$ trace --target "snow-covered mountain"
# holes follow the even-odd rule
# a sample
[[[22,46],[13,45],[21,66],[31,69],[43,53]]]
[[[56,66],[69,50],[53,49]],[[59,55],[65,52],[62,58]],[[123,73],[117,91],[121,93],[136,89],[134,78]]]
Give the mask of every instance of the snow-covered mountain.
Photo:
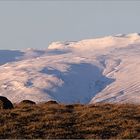
[[[121,102],[140,103],[140,35],[136,33],[125,35],[121,34],[114,36],[109,36],[102,38],[82,40],[82,41],[59,42],[55,42],[50,45],[47,49],[41,50],[30,49],[18,51],[19,50],[0,50],[0,95],[5,96],[9,99],[14,102],[19,102],[25,99],[32,100],[36,102],[41,102],[51,100],[55,100],[62,103],[84,103],[107,102]]]

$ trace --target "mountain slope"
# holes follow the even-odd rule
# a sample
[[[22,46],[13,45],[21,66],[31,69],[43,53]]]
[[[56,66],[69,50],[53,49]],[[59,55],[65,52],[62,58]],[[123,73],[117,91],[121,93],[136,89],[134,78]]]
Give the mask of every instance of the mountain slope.
[[[1,63],[0,70],[1,75],[0,82],[0,95],[7,97],[14,102],[19,102],[24,99],[32,100],[38,102],[53,100],[64,103],[78,103],[76,102],[84,103],[107,102],[129,102],[140,103],[139,96],[140,90],[140,65],[140,35],[136,33],[133,34],[123,35],[110,36],[102,38],[84,40],[76,42],[55,42],[50,45],[48,49],[40,50],[29,49],[24,51],[19,51],[18,59],[12,59],[14,61],[9,61]]]

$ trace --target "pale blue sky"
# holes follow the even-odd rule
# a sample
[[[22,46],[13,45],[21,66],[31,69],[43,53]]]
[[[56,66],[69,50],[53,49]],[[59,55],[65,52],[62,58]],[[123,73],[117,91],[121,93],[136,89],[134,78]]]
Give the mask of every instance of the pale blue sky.
[[[2,0],[4,1],[0,1],[0,49],[11,49],[34,48],[46,48],[51,42],[55,41],[78,40],[104,36],[109,35],[113,35],[121,33],[126,33],[140,32],[140,1],[134,0],[122,0],[124,1],[106,0],[99,1],[95,0],[91,1],[84,0],[78,1],[65,1],[63,0],[59,1],[53,0],[55,1],[41,1],[37,0],[23,1],[6,1]]]

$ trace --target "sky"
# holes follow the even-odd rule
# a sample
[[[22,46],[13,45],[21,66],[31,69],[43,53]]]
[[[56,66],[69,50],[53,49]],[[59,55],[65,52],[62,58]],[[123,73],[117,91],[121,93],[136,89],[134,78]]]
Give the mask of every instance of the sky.
[[[0,0],[0,49],[15,49],[36,48],[40,49],[47,48],[50,43],[56,41],[76,41],[84,39],[94,38],[123,33],[124,34],[140,32],[140,0],[79,0],[45,0],[28,0],[30,1],[24,0]]]

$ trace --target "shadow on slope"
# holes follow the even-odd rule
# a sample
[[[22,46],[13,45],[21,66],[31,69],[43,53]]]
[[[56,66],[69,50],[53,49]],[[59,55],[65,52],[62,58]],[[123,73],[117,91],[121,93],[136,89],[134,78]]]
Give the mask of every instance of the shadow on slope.
[[[20,57],[24,55],[24,53],[17,50],[0,50],[0,65],[2,65],[6,63],[16,61],[18,57]]]
[[[59,102],[64,103],[89,103],[92,98],[98,93],[104,89],[105,87],[115,81],[113,79],[105,77],[102,73],[102,70],[100,69],[96,66],[91,64],[86,63],[82,63],[80,64],[70,64],[70,69],[67,70],[67,72],[62,72],[56,69],[50,68],[52,69],[44,68],[41,72],[43,73],[53,75],[59,78],[64,81],[64,84],[60,87],[52,87],[56,90],[52,90],[44,89],[44,92],[48,94],[53,97],[53,98]]]
[[[65,54],[71,52],[71,51],[67,49],[65,50],[60,50],[54,49],[56,50],[48,50],[46,51],[48,55],[58,55]]]

